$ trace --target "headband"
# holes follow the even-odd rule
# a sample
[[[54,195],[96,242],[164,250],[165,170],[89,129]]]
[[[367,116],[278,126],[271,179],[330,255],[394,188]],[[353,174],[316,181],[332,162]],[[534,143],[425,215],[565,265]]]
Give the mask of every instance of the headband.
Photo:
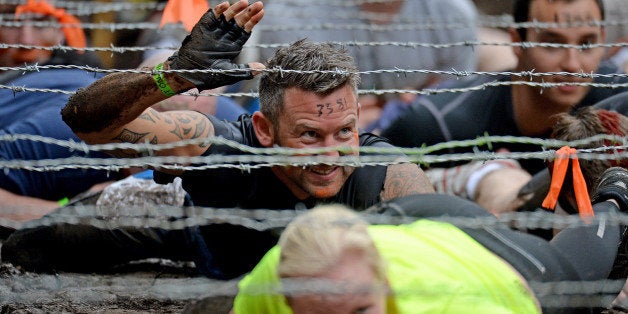
[[[61,28],[64,34],[66,42],[70,46],[78,48],[86,48],[86,38],[83,30],[80,25],[81,23],[79,19],[68,13],[63,9],[56,8],[44,0],[27,0],[26,4],[17,6],[15,13],[16,20],[22,13],[34,13],[54,17],[61,24]]]

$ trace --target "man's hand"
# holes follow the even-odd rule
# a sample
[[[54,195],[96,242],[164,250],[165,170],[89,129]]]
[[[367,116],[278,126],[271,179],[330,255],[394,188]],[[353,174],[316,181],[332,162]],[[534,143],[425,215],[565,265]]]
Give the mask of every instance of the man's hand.
[[[18,221],[22,222],[41,218],[42,217],[58,207],[59,207],[59,203],[56,201],[52,201],[15,194],[4,189],[0,189],[0,219],[5,219],[11,221]]]
[[[513,212],[524,204],[527,199],[518,197],[519,190],[531,179],[531,175],[521,168],[515,168],[505,167],[489,173],[481,179],[478,185],[475,200],[478,204],[484,207],[494,214],[498,216],[503,213],[508,212]]]
[[[241,0],[231,5],[226,1],[207,11],[184,40],[180,49],[169,58],[170,64],[170,69],[179,70],[201,70],[208,69],[232,71],[224,73],[178,72],[179,76],[191,82],[201,91],[235,83],[241,80],[253,78],[253,74],[248,65],[238,64],[232,62],[239,55],[253,28],[264,17],[263,4],[259,1],[249,5],[248,0]]]

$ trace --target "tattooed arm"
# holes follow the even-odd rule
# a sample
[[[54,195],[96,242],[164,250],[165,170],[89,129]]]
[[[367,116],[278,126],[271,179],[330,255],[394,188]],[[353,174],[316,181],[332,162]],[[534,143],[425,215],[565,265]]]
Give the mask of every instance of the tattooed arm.
[[[196,112],[179,111],[159,113],[149,107],[154,104],[167,98],[157,86],[151,74],[141,73],[116,73],[104,77],[73,95],[62,111],[62,118],[80,138],[91,144],[118,142],[134,143],[145,142],[160,144],[213,135],[213,128],[206,116]],[[257,63],[242,65],[233,63],[249,36],[252,29],[263,17],[263,4],[259,1],[249,5],[247,0],[241,0],[231,5],[226,1],[207,11],[183,42],[181,47],[164,65],[164,70],[190,70],[201,69],[234,70],[220,73],[186,72],[163,72],[163,77],[172,90],[178,93],[196,87],[202,90],[231,84],[259,73],[251,68],[262,69],[264,65]],[[157,152],[161,155],[195,156],[204,152],[207,148],[200,145],[189,145],[184,147]],[[122,156],[133,156],[133,152],[119,151],[113,153]]]
[[[395,198],[415,194],[434,193],[434,189],[422,169],[419,168],[416,164],[408,163],[402,163],[388,166],[384,188],[381,193],[381,200],[386,201]]]
[[[157,88],[149,75],[119,73],[105,77],[86,89],[81,90],[71,97],[68,103],[62,112],[65,121],[81,139],[91,144],[116,143],[141,143],[148,142],[154,144],[169,143],[191,138],[214,135],[208,118],[198,112],[186,111],[159,112],[149,107],[153,104],[166,98]],[[170,150],[157,151],[157,155],[185,155],[192,156],[201,154],[207,147],[193,147],[192,145]],[[170,86],[179,90],[193,88],[192,84],[171,74]],[[129,150],[112,152],[115,156],[124,157],[135,157],[137,152]]]
[[[191,111],[173,111],[161,112],[148,108],[136,119],[120,128],[110,134],[111,138],[105,138],[106,142],[123,143],[149,143],[154,144],[171,143],[183,140],[202,138],[214,135],[214,130],[212,125],[207,117],[199,112]],[[200,143],[199,144],[183,146],[174,148],[155,151],[155,155],[168,156],[195,156],[200,155],[209,147]],[[119,157],[139,157],[137,151],[133,150],[119,150],[111,153]]]

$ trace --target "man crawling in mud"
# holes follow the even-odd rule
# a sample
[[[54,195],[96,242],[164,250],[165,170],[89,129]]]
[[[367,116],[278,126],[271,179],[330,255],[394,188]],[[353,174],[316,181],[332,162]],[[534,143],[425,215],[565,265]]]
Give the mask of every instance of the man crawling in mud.
[[[322,149],[316,153],[333,161],[358,154],[361,146],[392,148],[384,139],[358,130],[360,106],[357,100],[357,87],[360,80],[353,59],[346,50],[335,48],[329,44],[298,41],[287,47],[279,49],[267,65],[252,63],[245,65],[233,63],[256,25],[264,16],[263,3],[241,0],[233,4],[222,3],[209,10],[195,26],[178,51],[150,73],[114,73],[103,78],[72,96],[62,112],[63,119],[81,139],[91,144],[116,143],[142,143],[165,144],[179,141],[220,137],[248,146],[261,148],[282,147],[301,149]],[[331,163],[301,166],[285,165],[254,168],[247,172],[230,168],[211,169],[173,173],[158,168],[154,179],[159,183],[168,183],[180,175],[185,190],[190,196],[189,205],[225,208],[264,209],[312,208],[320,203],[340,203],[355,209],[364,209],[379,202],[412,194],[433,192],[431,185],[417,164],[407,163],[359,167]],[[194,249],[182,244],[191,238],[187,231],[175,230],[139,235],[140,229],[110,237],[111,230],[94,230],[92,235],[78,237],[86,241],[83,248],[94,252],[94,257],[82,252],[82,258],[89,258],[90,262],[69,261],[58,252],[48,251],[60,258],[48,259],[16,254],[13,262],[32,269],[64,269],[65,262],[92,267],[131,259],[163,256],[183,258],[193,255],[198,268],[208,276],[218,278],[235,277],[251,269],[259,259],[278,240],[273,233],[255,231],[241,226],[215,225],[200,227],[198,231],[204,241],[194,241]],[[231,122],[221,121],[212,116],[193,111],[157,112],[150,106],[173,95],[195,88],[206,90],[251,78],[255,75],[261,75],[259,86],[260,111]],[[244,152],[229,146],[203,143],[184,145],[153,152],[158,156],[183,156],[240,155]],[[101,245],[87,244],[88,238],[109,239],[123,245]],[[117,156],[139,156],[143,154],[130,150],[112,152]],[[122,247],[125,253],[111,253],[102,247]],[[200,245],[202,254],[195,252]],[[290,72],[273,70],[281,68]],[[78,232],[85,233],[88,227]]]

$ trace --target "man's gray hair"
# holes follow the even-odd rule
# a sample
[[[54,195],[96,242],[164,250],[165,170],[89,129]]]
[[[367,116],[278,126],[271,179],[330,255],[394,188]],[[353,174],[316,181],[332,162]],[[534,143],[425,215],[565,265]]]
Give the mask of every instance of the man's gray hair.
[[[277,127],[277,120],[283,107],[284,97],[286,89],[294,87],[321,95],[327,95],[341,87],[349,85],[357,95],[357,88],[360,78],[353,58],[345,48],[337,48],[328,43],[315,43],[302,39],[286,47],[278,49],[274,56],[268,61],[267,68],[272,71],[263,72],[259,84],[260,111]],[[334,73],[310,73],[302,71],[329,71]],[[281,70],[293,70],[297,72],[290,72],[278,71]]]

